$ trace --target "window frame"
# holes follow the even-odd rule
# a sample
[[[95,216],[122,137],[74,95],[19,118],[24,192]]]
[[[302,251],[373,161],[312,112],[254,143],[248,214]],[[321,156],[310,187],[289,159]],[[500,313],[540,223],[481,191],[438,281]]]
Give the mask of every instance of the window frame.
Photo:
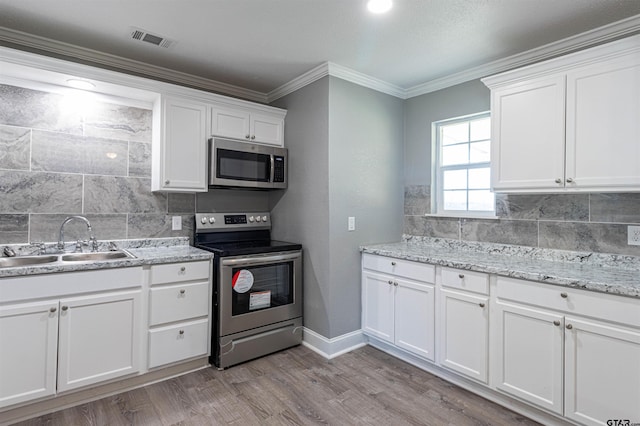
[[[443,177],[445,171],[456,170],[467,170],[491,167],[491,155],[488,161],[480,163],[464,164],[460,164],[445,166],[441,166],[442,149],[443,145],[440,136],[440,128],[444,125],[448,125],[485,118],[491,119],[491,114],[489,110],[481,112],[432,122],[432,170],[431,215],[451,217],[466,217],[495,218],[495,196],[492,210],[446,210],[443,208],[444,204],[444,198]],[[469,189],[467,185],[467,208],[469,203],[468,196]],[[465,144],[470,144],[475,141],[468,140]],[[489,141],[491,145],[491,134]]]

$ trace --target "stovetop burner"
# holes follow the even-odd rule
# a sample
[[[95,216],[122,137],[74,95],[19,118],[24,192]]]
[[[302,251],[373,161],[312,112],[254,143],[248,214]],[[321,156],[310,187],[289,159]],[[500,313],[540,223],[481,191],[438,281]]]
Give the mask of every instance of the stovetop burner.
[[[281,241],[271,240],[270,233],[271,222],[269,213],[197,213],[196,221],[195,246],[213,253],[221,257],[299,250],[303,247],[299,244]]]

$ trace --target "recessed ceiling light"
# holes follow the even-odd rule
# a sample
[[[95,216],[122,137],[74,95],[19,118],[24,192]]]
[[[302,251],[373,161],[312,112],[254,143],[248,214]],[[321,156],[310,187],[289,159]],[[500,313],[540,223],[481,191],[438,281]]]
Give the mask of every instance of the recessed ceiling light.
[[[76,79],[67,79],[67,84],[71,87],[78,89],[85,90],[90,90],[95,89],[96,85],[86,80]]]
[[[379,14],[388,12],[392,7],[392,0],[369,0],[367,4],[368,10],[373,13]]]

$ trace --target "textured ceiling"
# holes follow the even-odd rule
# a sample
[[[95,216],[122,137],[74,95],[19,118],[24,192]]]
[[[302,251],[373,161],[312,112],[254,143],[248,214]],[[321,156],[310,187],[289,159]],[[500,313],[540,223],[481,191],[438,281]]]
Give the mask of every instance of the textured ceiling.
[[[367,12],[362,0],[0,0],[0,26],[123,57],[266,93],[288,82],[324,62],[335,63],[405,89],[599,27],[640,13],[640,0],[395,0],[393,9],[387,15],[372,15]],[[133,26],[176,41],[175,45],[166,49],[131,40],[129,34]]]

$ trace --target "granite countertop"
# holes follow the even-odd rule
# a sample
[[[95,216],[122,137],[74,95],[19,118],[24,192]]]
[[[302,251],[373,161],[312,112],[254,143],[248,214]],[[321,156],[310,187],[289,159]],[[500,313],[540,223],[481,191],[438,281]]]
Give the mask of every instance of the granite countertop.
[[[383,244],[367,245],[361,247],[362,252],[462,269],[471,270],[515,278],[624,296],[640,298],[640,257],[554,250],[484,243],[471,243],[445,239],[405,236],[401,242]]]
[[[189,246],[187,237],[167,238],[136,240],[125,240],[115,241],[118,248],[128,250],[136,258],[126,258],[102,261],[84,262],[56,262],[47,264],[0,268],[0,278],[53,273],[106,269],[178,262],[209,260],[213,257],[213,253]],[[33,247],[22,245],[11,246],[20,255],[26,255],[28,250],[33,251]],[[108,251],[108,242],[99,242],[99,251]]]

